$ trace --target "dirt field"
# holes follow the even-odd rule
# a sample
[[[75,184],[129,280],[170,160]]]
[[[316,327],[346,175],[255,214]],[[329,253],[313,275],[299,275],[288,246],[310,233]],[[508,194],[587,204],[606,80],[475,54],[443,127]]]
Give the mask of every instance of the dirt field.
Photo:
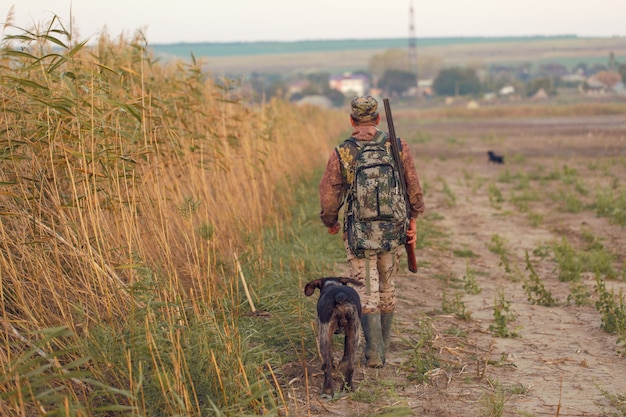
[[[290,387],[291,415],[326,416],[414,415],[425,416],[624,416],[626,390],[626,357],[620,357],[616,336],[601,330],[601,316],[596,309],[595,274],[583,271],[580,281],[591,294],[587,304],[568,303],[571,283],[558,280],[559,271],[552,248],[564,239],[575,249],[583,251],[591,239],[612,255],[618,279],[606,279],[606,289],[626,290],[626,230],[590,208],[597,191],[609,188],[623,192],[626,181],[626,117],[606,117],[434,123],[402,121],[395,126],[398,133],[409,139],[418,129],[425,140],[417,141],[411,147],[424,184],[429,228],[426,247],[418,251],[419,273],[402,272],[397,282],[399,298],[390,357],[385,368],[377,371],[360,366],[355,373],[355,391],[330,400],[320,397],[321,375],[319,359],[313,358],[308,365],[308,388],[305,375],[295,376]],[[530,274],[525,261],[526,252],[536,275],[559,305],[548,307],[530,304],[524,285]],[[414,368],[418,357],[427,361],[427,355],[415,355],[425,331],[431,333],[434,359],[424,382]],[[507,326],[515,337],[500,337],[491,330],[499,293],[511,312]],[[487,163],[487,149],[505,156],[505,165]],[[582,203],[579,210],[568,209],[567,203],[573,198]],[[497,241],[506,253],[508,272],[501,253],[492,248]],[[466,284],[473,279],[480,292],[468,291]],[[606,393],[619,397],[623,404],[611,403]],[[458,317],[462,309],[469,320]]]

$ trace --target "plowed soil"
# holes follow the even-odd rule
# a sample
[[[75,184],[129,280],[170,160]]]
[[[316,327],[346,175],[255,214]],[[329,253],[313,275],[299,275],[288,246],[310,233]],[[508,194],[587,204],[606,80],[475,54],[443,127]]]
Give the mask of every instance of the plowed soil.
[[[626,182],[626,116],[538,119],[485,120],[428,123],[415,120],[398,120],[395,131],[407,138],[425,189],[427,211],[420,230],[424,244],[417,252],[420,269],[415,275],[402,268],[396,283],[399,300],[395,318],[391,352],[384,369],[368,369],[361,364],[355,372],[355,391],[326,399],[321,396],[322,375],[318,358],[311,358],[305,377],[304,371],[292,380],[289,389],[290,415],[325,416],[417,415],[422,416],[623,416],[626,405],[626,357],[620,354],[626,347],[602,328],[602,316],[597,309],[596,273],[583,271],[575,294],[571,282],[561,281],[553,247],[566,243],[580,253],[588,251],[592,242],[609,255],[617,276],[602,276],[608,290],[626,291],[626,229],[608,217],[599,217],[593,205],[598,192],[623,193]],[[545,306],[530,302],[527,288],[531,274],[528,263],[557,305]],[[495,318],[498,301],[509,309],[505,327],[511,333],[508,338],[498,333]],[[486,153],[489,149],[504,156],[505,164],[489,164]],[[574,296],[586,288],[589,296],[577,304]],[[417,372],[416,362],[427,362],[427,375]],[[336,273],[346,270],[344,265],[336,265]],[[472,282],[476,291],[467,289]],[[420,351],[427,344],[431,350]]]

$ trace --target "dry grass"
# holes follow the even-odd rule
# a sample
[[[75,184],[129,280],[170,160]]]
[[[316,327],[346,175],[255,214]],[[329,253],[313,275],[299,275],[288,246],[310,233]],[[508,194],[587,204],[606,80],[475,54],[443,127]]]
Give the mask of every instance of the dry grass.
[[[156,407],[173,414],[198,415],[208,408],[268,409],[266,388],[252,388],[260,381],[269,386],[262,367],[245,362],[246,346],[231,315],[240,298],[232,254],[239,251],[262,255],[262,244],[248,240],[252,233],[288,214],[294,182],[326,159],[331,141],[345,128],[343,116],[313,108],[295,108],[278,100],[250,108],[230,80],[216,81],[200,70],[201,62],[160,64],[148,52],[143,37],[113,40],[103,37],[94,49],[74,40],[56,17],[44,32],[27,31],[3,40],[0,58],[0,165],[0,300],[4,329],[0,351],[0,392],[4,394],[0,406],[3,416],[72,409],[80,415],[104,414],[114,404],[145,414]],[[71,332],[46,330],[61,327]]]

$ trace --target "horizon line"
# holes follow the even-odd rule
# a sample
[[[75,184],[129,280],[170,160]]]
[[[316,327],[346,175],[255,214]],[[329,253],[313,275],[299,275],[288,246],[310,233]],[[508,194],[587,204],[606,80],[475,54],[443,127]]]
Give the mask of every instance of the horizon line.
[[[186,41],[164,42],[156,42],[151,45],[187,45],[208,44],[231,45],[235,44],[268,43],[294,43],[317,42],[357,41],[374,41],[397,40],[415,39],[419,41],[420,39],[427,40],[472,39],[512,39],[545,38],[574,38],[578,39],[595,38],[621,38],[626,36],[617,35],[605,36],[583,36],[575,34],[561,34],[545,35],[537,34],[535,35],[473,35],[418,37],[412,37],[408,36],[402,37],[359,38],[332,38],[316,39],[312,38],[308,39],[286,40],[256,40],[224,41]]]

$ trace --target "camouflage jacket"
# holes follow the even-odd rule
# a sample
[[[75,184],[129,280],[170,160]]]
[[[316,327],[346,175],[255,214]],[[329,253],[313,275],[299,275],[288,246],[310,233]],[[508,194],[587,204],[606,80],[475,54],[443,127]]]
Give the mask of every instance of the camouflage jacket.
[[[340,147],[336,147],[329,157],[325,171],[319,185],[319,195],[321,208],[320,217],[326,227],[331,227],[336,223],[350,183],[342,173],[341,160],[339,156]],[[423,192],[408,144],[401,138],[401,154],[410,206],[410,218],[417,218],[424,210]],[[379,129],[373,124],[357,125],[351,135],[354,139],[368,141],[373,139]]]

